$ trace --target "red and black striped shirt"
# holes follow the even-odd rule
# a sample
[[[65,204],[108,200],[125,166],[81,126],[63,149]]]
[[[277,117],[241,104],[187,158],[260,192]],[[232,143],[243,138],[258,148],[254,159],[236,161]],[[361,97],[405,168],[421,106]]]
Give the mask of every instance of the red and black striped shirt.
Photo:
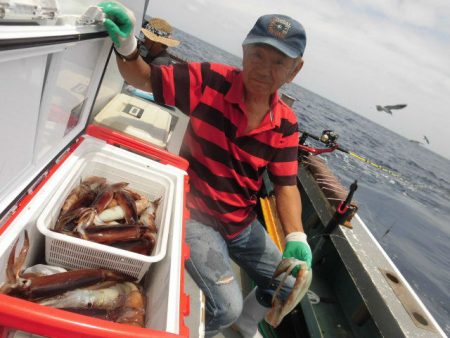
[[[262,184],[262,174],[266,167],[273,183],[277,185],[295,185],[298,166],[297,159],[297,150],[299,138],[297,119],[292,110],[280,100],[277,94],[272,97],[271,110],[263,119],[259,127],[246,133],[246,120],[244,98],[244,87],[241,71],[235,68],[219,64],[205,63],[189,63],[170,66],[152,67],[151,79],[154,97],[157,102],[175,106],[191,117],[180,154],[188,160],[190,164],[188,171],[191,187],[187,202],[192,218],[217,228],[228,239],[236,236],[255,219],[254,207],[257,202],[257,194]]]

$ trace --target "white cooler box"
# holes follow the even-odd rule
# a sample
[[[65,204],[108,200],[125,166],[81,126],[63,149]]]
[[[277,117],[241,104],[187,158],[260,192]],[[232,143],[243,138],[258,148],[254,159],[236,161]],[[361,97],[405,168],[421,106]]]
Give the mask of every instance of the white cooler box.
[[[0,181],[0,285],[7,280],[8,257],[18,238],[21,249],[25,229],[29,233],[30,246],[24,267],[47,262],[72,268],[84,267],[107,268],[121,271],[140,279],[146,299],[145,328],[130,326],[40,305],[26,300],[0,294],[0,337],[14,335],[15,330],[50,337],[158,337],[189,336],[183,320],[189,311],[189,303],[184,291],[184,263],[190,253],[184,241],[185,195],[187,188],[186,161],[162,149],[161,144],[151,145],[147,142],[98,125],[87,125],[93,118],[94,111],[101,110],[123,88],[123,80],[118,71],[110,40],[101,23],[83,26],[73,22],[61,22],[57,19],[52,26],[2,25],[0,32],[0,117],[0,154],[2,159]],[[146,256],[60,234],[50,230],[68,193],[81,179],[91,175],[105,176],[110,184],[119,181],[129,182],[130,186],[151,199],[163,197],[156,220],[159,229],[156,245],[151,255]],[[60,10],[57,15],[74,18],[84,13],[89,5],[95,5],[99,2],[68,0],[60,3]],[[133,11],[137,18],[145,16],[147,0],[123,0],[122,3]],[[172,122],[159,115],[152,125],[165,129]],[[161,142],[167,142],[165,131],[161,135]],[[141,29],[136,25],[135,35]],[[0,17],[0,25],[5,21]]]
[[[121,271],[142,278],[146,299],[146,329],[136,328],[46,307],[13,297],[0,295],[0,322],[16,315],[13,310],[18,308],[21,316],[26,314],[27,322],[21,329],[38,325],[39,328],[56,336],[70,336],[74,329],[80,336],[93,337],[131,335],[136,336],[164,337],[166,333],[179,333],[180,321],[180,313],[187,312],[182,308],[186,306],[181,287],[184,268],[183,263],[186,252],[182,241],[184,208],[185,171],[172,166],[163,164],[108,144],[104,141],[85,135],[74,151],[62,162],[42,185],[26,206],[8,226],[0,237],[0,283],[6,280],[6,271],[7,261],[13,245],[20,237],[16,255],[21,247],[24,230],[29,231],[30,247],[24,266],[54,261],[56,265],[70,267],[103,267]],[[103,176],[112,181],[128,181],[131,187],[152,198],[163,196],[161,207],[157,220],[160,231],[153,255],[146,256],[70,237],[48,230],[59,210],[61,203],[73,185],[87,175]],[[42,256],[45,245],[46,255]]]

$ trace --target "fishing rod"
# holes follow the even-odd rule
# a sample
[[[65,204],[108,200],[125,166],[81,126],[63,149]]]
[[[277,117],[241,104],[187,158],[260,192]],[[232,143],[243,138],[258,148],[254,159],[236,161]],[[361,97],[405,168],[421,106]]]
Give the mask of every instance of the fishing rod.
[[[337,133],[331,130],[324,130],[320,137],[312,134],[305,131],[300,131],[302,135],[301,136],[298,147],[300,151],[304,153],[317,155],[332,152],[338,150],[351,156],[358,160],[368,164],[391,175],[395,177],[401,177],[398,173],[388,168],[378,164],[369,159],[355,153],[344,148],[337,143],[338,135]],[[305,143],[308,137],[313,139],[322,143],[327,147],[324,148],[316,148],[306,145]]]

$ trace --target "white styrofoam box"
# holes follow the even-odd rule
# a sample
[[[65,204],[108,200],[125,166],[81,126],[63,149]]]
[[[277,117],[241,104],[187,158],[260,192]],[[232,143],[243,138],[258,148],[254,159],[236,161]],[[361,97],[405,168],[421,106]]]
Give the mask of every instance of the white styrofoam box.
[[[77,160],[72,166],[52,198],[48,202],[37,222],[37,227],[46,238],[46,263],[69,268],[105,268],[125,273],[140,280],[148,269],[151,263],[160,261],[165,256],[170,222],[170,214],[174,197],[174,185],[171,179],[163,172],[167,167],[149,159],[112,147],[108,153],[103,150],[78,152]],[[148,256],[66,235],[51,230],[56,222],[61,207],[70,191],[79,184],[81,179],[89,176],[98,176],[105,177],[109,183],[128,182],[130,188],[146,196],[151,200],[161,198],[156,214],[156,224],[158,231],[155,245],[152,254]]]
[[[146,299],[146,314],[145,327],[160,331],[178,334],[180,322],[180,307],[181,273],[184,273],[184,267],[181,263],[182,249],[182,237],[184,186],[184,178],[186,172],[175,167],[154,163],[155,167],[161,169],[174,184],[174,199],[170,213],[170,223],[165,257],[157,263],[151,265],[142,283]],[[61,184],[66,181],[72,172],[78,170],[80,165],[90,153],[94,152],[115,157],[123,163],[138,164],[145,168],[149,165],[148,159],[119,148],[109,145],[104,142],[85,135],[85,140],[65,161],[57,171],[47,181],[25,208],[4,231],[0,237],[0,284],[6,281],[6,268],[11,249],[18,238],[19,240],[16,251],[16,256],[22,245],[23,231],[27,229],[30,240],[30,247],[25,264],[26,267],[39,263],[43,263],[44,253],[45,237],[36,227],[37,220],[47,206],[47,202],[57,195]],[[148,337],[155,337],[153,330]],[[43,318],[47,316],[43,309]],[[3,321],[0,317],[0,327]]]

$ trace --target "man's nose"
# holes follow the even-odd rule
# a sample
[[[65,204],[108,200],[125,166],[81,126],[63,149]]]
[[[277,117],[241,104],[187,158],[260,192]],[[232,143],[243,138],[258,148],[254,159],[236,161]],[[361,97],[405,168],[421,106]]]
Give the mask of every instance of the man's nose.
[[[262,58],[260,61],[260,69],[266,70],[270,69],[271,65],[271,61],[266,58]]]
[[[257,73],[263,75],[269,75],[271,72],[271,64],[269,60],[261,60],[257,68]]]

